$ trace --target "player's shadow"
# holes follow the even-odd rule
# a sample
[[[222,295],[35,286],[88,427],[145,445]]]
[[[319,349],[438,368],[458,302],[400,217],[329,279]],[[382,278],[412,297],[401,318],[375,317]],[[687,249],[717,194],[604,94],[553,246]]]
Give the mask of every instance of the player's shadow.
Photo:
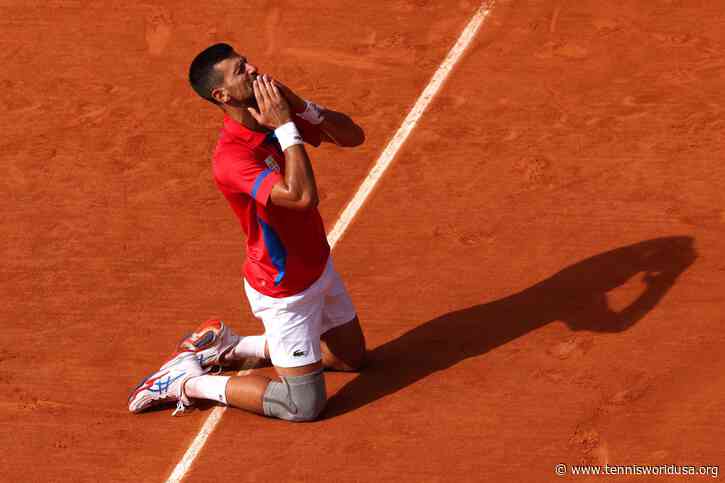
[[[367,367],[328,401],[325,417],[331,417],[356,409],[417,382],[435,372],[446,369],[463,360],[480,355],[553,321],[563,321],[574,331],[622,332],[643,318],[661,300],[677,279],[697,258],[693,238],[684,236],[658,238],[619,248],[592,257],[565,268],[551,277],[519,293],[491,302],[446,314],[424,323],[397,338],[370,351]],[[645,288],[639,297],[625,308],[616,312],[609,307],[606,294],[639,273],[644,273]]]

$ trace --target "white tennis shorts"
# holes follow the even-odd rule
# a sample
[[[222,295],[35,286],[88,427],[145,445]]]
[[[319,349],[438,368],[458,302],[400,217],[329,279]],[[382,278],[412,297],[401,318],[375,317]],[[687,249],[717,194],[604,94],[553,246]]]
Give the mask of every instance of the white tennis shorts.
[[[275,298],[262,294],[253,288],[244,279],[244,288],[254,316],[261,320],[265,328],[265,334],[272,363],[279,367],[296,367],[314,363],[321,360],[320,336],[331,329],[351,321],[356,315],[355,309],[342,280],[334,268],[331,255],[323,273],[310,287],[296,295],[280,298]]]

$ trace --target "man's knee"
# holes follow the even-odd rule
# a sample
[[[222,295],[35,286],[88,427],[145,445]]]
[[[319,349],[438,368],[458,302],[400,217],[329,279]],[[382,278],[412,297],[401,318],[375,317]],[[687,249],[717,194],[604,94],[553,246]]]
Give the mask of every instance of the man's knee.
[[[282,382],[274,381],[270,382],[263,396],[263,404],[264,414],[268,416],[296,422],[311,421],[317,419],[324,408],[327,402],[325,380],[322,370],[316,372],[299,376],[282,377]]]

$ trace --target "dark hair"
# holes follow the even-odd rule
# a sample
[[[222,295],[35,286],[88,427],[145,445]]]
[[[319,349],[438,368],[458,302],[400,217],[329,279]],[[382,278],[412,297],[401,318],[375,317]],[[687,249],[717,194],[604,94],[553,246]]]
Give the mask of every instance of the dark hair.
[[[211,94],[212,90],[220,85],[223,79],[222,74],[214,68],[216,64],[230,57],[234,51],[230,45],[223,43],[218,43],[209,47],[196,56],[192,62],[189,69],[189,82],[196,93],[203,98],[215,104],[221,104],[213,98]]]

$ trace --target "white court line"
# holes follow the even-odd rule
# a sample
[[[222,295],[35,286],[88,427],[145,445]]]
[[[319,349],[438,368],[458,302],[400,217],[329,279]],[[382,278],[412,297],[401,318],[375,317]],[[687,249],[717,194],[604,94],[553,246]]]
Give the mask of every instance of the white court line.
[[[451,71],[473,39],[494,5],[495,0],[491,0],[479,7],[435,73],[396,133],[384,150],[352,199],[341,214],[332,230],[328,235],[330,246],[334,248],[373,189],[391,163],[397,153],[406,140]],[[166,481],[168,483],[176,483],[182,480],[205,444],[208,438],[220,421],[227,406],[217,406],[212,411],[180,461]],[[237,375],[248,375],[257,363],[257,359],[248,359]]]
[[[182,480],[190,468],[193,462],[200,453],[208,438],[220,421],[223,414],[227,406],[216,406],[207,418],[199,432],[169,477],[166,481],[168,483],[176,483]],[[242,369],[236,375],[248,375],[256,365],[259,359],[254,358],[246,359]]]
[[[460,60],[463,53],[475,36],[480,27],[494,6],[495,0],[491,0],[480,6],[459,37],[456,44],[452,47],[396,133],[386,147],[350,202],[341,214],[333,229],[328,236],[330,245],[334,247],[381,177],[387,169],[395,156],[414,128],[456,63]]]

